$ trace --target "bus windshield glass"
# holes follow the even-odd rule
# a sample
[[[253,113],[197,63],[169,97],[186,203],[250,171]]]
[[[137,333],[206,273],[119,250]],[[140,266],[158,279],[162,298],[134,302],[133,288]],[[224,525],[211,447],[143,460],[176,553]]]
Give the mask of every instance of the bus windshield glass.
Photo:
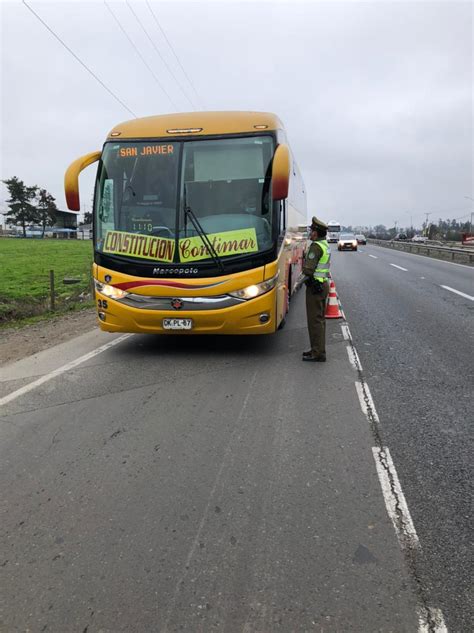
[[[270,197],[271,167],[274,145],[272,136],[249,137],[168,143],[151,141],[106,143],[99,167],[95,203],[96,249],[100,252],[156,262],[188,262],[213,259],[200,236],[205,232],[219,257],[238,256],[264,251],[272,247],[272,207]],[[198,220],[193,223],[191,216]]]

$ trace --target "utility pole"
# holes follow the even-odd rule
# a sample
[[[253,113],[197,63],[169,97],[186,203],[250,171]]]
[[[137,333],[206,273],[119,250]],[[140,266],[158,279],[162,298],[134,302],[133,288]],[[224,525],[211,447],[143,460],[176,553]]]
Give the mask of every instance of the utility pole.
[[[425,228],[425,232],[427,235],[428,238],[428,219],[432,212],[427,213],[425,212],[426,217]]]

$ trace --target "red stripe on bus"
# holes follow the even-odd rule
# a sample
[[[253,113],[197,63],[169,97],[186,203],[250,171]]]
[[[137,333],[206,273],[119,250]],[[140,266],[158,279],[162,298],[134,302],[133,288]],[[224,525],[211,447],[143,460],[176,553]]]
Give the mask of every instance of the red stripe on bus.
[[[147,286],[160,286],[176,288],[181,289],[200,289],[207,288],[219,285],[224,282],[219,282],[211,284],[201,285],[192,285],[178,282],[166,281],[148,280],[146,281],[135,281],[119,283],[114,285],[114,287],[124,290],[128,290],[132,288]]]

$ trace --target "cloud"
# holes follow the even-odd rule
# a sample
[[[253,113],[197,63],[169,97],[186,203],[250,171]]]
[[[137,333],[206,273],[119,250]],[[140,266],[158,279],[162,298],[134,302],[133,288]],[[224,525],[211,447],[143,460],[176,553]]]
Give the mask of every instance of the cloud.
[[[151,5],[207,109],[246,109],[275,111],[283,120],[307,186],[310,212],[350,224],[391,224],[396,217],[402,225],[409,212],[421,223],[425,211],[465,209],[464,195],[472,195],[472,4],[465,2],[312,2],[245,3],[159,2]],[[49,189],[64,207],[62,181],[65,168],[76,156],[100,148],[109,128],[131,116],[82,68],[23,5],[3,5],[2,34],[2,178],[14,175]],[[34,9],[127,106],[141,116],[173,111],[173,106],[102,2],[55,3],[32,3]],[[180,111],[191,108],[181,89],[193,100],[198,101],[144,2],[133,2],[132,7],[171,70],[171,75],[125,2],[109,5]],[[90,205],[95,170],[91,167],[81,181],[82,199]]]

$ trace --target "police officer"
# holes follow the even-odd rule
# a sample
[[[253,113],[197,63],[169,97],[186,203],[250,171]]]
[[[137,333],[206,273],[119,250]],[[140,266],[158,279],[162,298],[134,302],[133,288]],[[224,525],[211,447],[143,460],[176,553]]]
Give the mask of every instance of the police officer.
[[[307,253],[303,267],[303,274],[305,275],[307,320],[311,349],[303,354],[302,360],[312,362],[326,362],[325,338],[325,313],[326,301],[329,291],[329,270],[331,253],[326,239],[327,225],[313,216],[310,232],[311,245]]]

